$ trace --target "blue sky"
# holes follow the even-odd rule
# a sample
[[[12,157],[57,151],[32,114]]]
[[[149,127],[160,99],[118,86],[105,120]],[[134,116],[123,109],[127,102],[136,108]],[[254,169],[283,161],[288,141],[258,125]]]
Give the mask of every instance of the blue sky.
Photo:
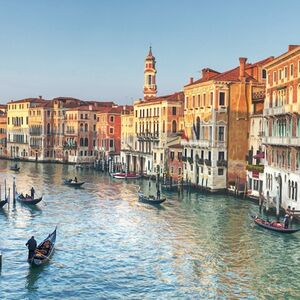
[[[221,71],[237,66],[239,56],[246,56],[251,63],[271,55],[277,56],[286,50],[288,44],[300,44],[300,1],[294,0],[283,1],[279,0],[244,1],[240,0],[219,1],[123,0],[40,0],[36,1],[0,0],[0,102],[4,103],[10,100],[41,95],[47,99],[59,96],[72,96],[82,99],[113,100],[121,104],[130,103],[135,99],[142,97],[144,59],[151,43],[157,62],[157,76],[158,94],[162,95],[181,90],[191,77],[198,78],[200,70],[206,66]]]

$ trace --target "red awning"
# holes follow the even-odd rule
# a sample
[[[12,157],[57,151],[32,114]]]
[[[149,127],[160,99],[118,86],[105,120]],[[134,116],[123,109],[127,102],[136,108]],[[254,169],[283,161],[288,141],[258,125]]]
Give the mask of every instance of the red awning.
[[[265,157],[263,152],[262,152],[260,153],[259,153],[253,156],[254,159],[260,159]]]

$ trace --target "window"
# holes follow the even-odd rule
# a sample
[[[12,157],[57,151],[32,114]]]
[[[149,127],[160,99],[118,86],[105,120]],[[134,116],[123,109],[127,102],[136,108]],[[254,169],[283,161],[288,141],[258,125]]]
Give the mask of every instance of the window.
[[[181,175],[181,168],[178,168],[178,175]]]
[[[172,115],[176,115],[176,107],[172,107]]]
[[[154,157],[154,161],[156,161],[156,152],[154,152],[153,155]]]
[[[288,73],[288,69],[287,65],[284,69],[284,77],[287,78]]]
[[[160,156],[160,160],[163,161],[163,153],[161,153]]]
[[[218,131],[218,140],[220,141],[224,141],[224,126],[219,126]]]
[[[225,155],[224,157],[224,151],[219,151],[218,156],[218,160],[224,160]]]
[[[174,151],[172,151],[171,150],[170,155],[171,160],[174,160]]]
[[[114,146],[114,141],[115,140],[111,139],[110,138],[109,143],[110,148],[113,148]]]
[[[210,105],[213,106],[213,100],[214,96],[213,92],[210,92]]]
[[[290,66],[290,76],[293,77],[294,75],[294,66],[292,63]]]
[[[113,123],[114,121],[114,116],[110,116],[110,122]]]
[[[275,70],[273,73],[273,82],[276,82],[277,80],[277,74]]]
[[[148,85],[151,85],[152,83],[152,75],[148,75]]]
[[[219,95],[219,106],[224,106],[225,104],[225,93],[224,92],[220,92]]]
[[[112,127],[109,128],[109,133],[112,134],[114,133],[114,128]]]
[[[200,107],[201,103],[200,93],[199,95],[198,93],[197,99],[198,97],[198,101],[197,106]]]
[[[220,176],[224,175],[224,169],[222,168],[218,168],[218,175]]]
[[[206,94],[203,94],[203,106],[206,106]]]
[[[172,133],[176,133],[177,129],[177,124],[175,120],[173,120],[172,123]]]
[[[265,69],[262,69],[262,79],[266,79],[267,75],[267,73]]]

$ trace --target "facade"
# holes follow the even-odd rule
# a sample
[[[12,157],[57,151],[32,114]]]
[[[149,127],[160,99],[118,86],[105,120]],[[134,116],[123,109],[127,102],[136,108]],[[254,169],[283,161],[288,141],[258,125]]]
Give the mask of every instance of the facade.
[[[8,103],[7,108],[7,151],[8,157],[13,158],[21,158],[28,159],[29,155],[29,110],[34,107],[45,101],[40,98],[30,98],[16,101],[12,101]]]
[[[266,155],[263,188],[265,196],[269,195],[270,197],[279,201],[280,205],[284,208],[290,207],[299,210],[300,206],[298,189],[300,181],[300,119],[299,115],[300,109],[300,46],[291,45],[286,52],[264,66],[267,73],[266,100],[264,106],[264,119],[265,117],[263,144],[265,147],[265,157]]]
[[[169,146],[168,167],[168,177],[171,178],[172,182],[175,183],[181,182],[183,178],[183,159],[182,161],[183,155],[183,146],[180,144],[174,144],[176,145]]]
[[[127,116],[133,110],[132,106],[116,106],[111,108],[103,110],[98,112],[97,117],[97,137],[98,157],[106,162],[111,171],[113,169],[113,165],[117,165],[121,166],[121,121],[122,115]]]
[[[182,92],[179,92],[172,95],[157,97],[145,100],[139,100],[134,103],[134,126],[137,139],[134,145],[134,149],[130,154],[129,160],[133,168],[131,171],[138,172],[149,175],[163,175],[168,172],[168,168],[167,164],[168,158],[168,146],[175,144],[179,144],[182,130],[183,108],[184,97]]]
[[[7,155],[7,106],[5,105],[0,105],[0,157],[6,157]]]
[[[246,182],[246,162],[245,158],[248,151],[249,118],[251,106],[253,99],[253,92],[264,91],[264,80],[262,70],[262,65],[271,59],[271,58],[252,64],[246,64],[247,58],[239,58],[240,65],[234,69],[221,73],[208,68],[202,70],[202,78],[194,82],[192,78],[189,84],[185,86],[184,91],[185,97],[184,126],[186,131],[182,143],[184,147],[184,179],[195,185],[214,191],[226,189],[229,184],[233,184],[238,187]]]

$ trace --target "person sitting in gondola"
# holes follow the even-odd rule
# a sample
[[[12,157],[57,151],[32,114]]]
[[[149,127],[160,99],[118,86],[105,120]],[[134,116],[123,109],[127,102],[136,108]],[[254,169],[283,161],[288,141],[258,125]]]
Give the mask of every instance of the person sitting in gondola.
[[[74,179],[75,184],[76,183],[78,182],[77,177],[74,178]]]
[[[29,198],[30,197],[26,192],[25,198]]]

